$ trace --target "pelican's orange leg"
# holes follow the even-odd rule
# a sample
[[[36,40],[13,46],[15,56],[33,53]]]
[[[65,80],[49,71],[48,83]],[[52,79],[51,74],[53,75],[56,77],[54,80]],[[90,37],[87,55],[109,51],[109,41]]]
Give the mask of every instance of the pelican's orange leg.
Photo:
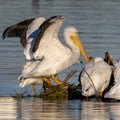
[[[49,84],[47,85],[52,85],[52,84],[48,78],[46,77],[41,78],[47,83]]]
[[[102,90],[100,90],[100,98],[102,98],[103,94]]]
[[[54,76],[56,75],[51,75],[51,77],[55,82],[58,86],[59,85],[63,83]]]
[[[32,84],[32,88],[35,96],[37,95],[36,90],[35,84]]]

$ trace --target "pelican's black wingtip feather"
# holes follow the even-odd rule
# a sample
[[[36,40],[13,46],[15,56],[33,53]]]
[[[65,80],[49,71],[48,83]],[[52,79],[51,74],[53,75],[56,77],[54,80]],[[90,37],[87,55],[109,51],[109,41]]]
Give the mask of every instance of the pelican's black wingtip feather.
[[[3,41],[6,37],[17,37],[22,38],[23,33],[26,32],[28,25],[32,23],[31,22],[36,18],[30,18],[32,19],[28,19],[16,24],[12,25],[5,29],[2,35],[2,37]]]
[[[2,35],[2,39],[4,40],[7,36],[9,27],[6,29],[5,29]]]
[[[5,31],[4,31],[1,38],[2,38],[3,41],[6,37]]]
[[[16,30],[15,31],[16,25],[13,25],[5,29],[2,35],[2,37],[3,41],[6,37],[16,37],[14,33]]]

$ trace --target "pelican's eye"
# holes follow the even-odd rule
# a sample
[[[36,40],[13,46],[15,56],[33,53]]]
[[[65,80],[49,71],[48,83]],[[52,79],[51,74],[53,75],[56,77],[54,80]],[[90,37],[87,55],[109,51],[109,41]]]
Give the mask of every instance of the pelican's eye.
[[[77,35],[80,33],[76,32],[76,36]]]

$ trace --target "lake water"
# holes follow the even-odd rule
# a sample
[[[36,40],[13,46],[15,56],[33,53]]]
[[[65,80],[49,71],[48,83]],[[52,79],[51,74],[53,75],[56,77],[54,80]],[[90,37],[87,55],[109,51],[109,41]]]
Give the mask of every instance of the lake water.
[[[9,97],[1,97],[0,100],[0,120],[47,120],[45,119],[52,120],[119,120],[120,116],[120,103],[118,102],[100,102],[90,101],[72,100],[67,100],[61,101],[63,100],[57,101],[52,101],[44,100],[37,98],[30,98],[20,99],[16,99]]]
[[[80,34],[79,35],[84,45],[89,56],[97,57],[96,56],[104,57],[104,52],[109,50],[109,53],[113,55],[114,59],[114,63],[116,63],[116,60],[120,60],[120,1],[118,0],[74,0],[12,0],[0,0],[0,36],[7,27],[11,25],[30,18],[41,16],[48,18],[55,15],[65,15],[66,19],[60,31],[59,35],[64,43],[63,36],[63,29],[67,26],[71,25],[76,26]],[[18,38],[7,38],[3,42],[1,36],[0,39],[0,96],[5,96],[0,98],[0,120],[12,120],[16,119],[21,120],[40,120],[49,119],[54,120],[58,119],[63,120],[108,120],[119,120],[120,116],[120,102],[104,102],[88,101],[75,100],[53,101],[49,101],[37,98],[14,99],[6,96],[14,95],[14,94],[22,92],[27,89],[31,93],[32,93],[30,85],[24,89],[19,89],[19,82],[17,78],[20,74],[25,61],[21,46]],[[72,70],[76,70],[80,71],[83,65],[80,64],[76,64],[71,67],[58,75],[61,80],[67,75],[65,74]],[[78,80],[79,71],[70,79],[70,83],[78,84]],[[39,85],[37,90],[41,89]]]

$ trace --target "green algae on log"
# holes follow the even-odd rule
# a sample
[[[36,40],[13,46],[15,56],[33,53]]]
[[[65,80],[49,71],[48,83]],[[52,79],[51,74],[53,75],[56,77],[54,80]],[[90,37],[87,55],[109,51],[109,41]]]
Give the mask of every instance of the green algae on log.
[[[56,85],[49,86],[45,91],[44,90],[42,94],[40,94],[40,97],[46,99],[80,99],[82,97],[81,94],[81,87],[79,86],[74,85],[70,84],[67,83],[67,81],[78,71],[71,71],[63,81],[64,82],[60,85],[58,85],[54,86]]]

